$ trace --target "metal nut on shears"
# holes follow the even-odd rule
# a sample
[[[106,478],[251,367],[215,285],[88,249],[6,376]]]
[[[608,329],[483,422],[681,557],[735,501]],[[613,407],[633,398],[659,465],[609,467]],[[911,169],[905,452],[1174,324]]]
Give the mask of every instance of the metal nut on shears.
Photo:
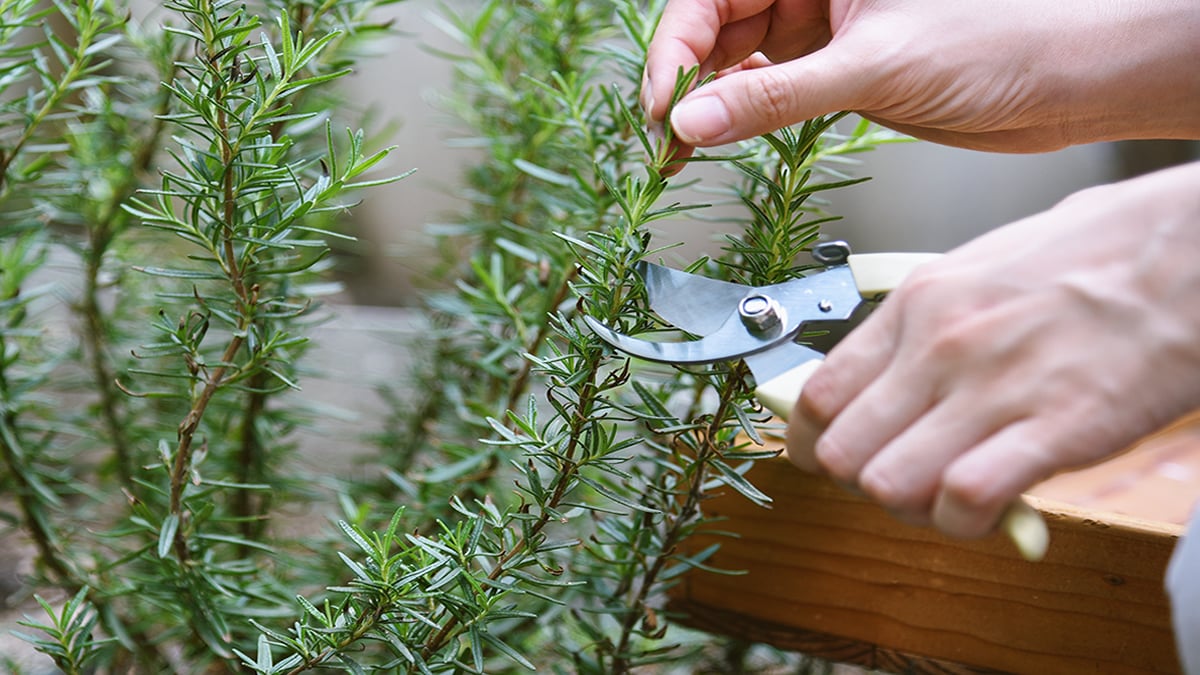
[[[738,307],[739,315],[744,326],[753,333],[760,336],[765,335],[770,332],[779,330],[782,325],[784,317],[784,310],[774,298],[764,294],[753,294],[743,298]]]

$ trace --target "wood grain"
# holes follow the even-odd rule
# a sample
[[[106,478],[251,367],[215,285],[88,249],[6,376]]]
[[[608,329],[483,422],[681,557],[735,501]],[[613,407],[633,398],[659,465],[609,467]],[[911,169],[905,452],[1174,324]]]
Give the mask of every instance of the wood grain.
[[[896,673],[912,673],[956,675],[993,675],[1006,672],[938,660],[900,651],[887,649],[865,642],[812,631],[799,630],[794,627],[756,620],[720,609],[676,599],[671,603],[674,610],[687,614],[689,625],[710,632],[724,634],[747,640],[770,643],[779,648],[839,663],[851,664]]]
[[[902,672],[941,673],[1179,673],[1162,579],[1169,557],[1182,526],[1092,510],[1033,496],[1029,499],[1046,517],[1053,541],[1044,562],[1026,563],[1007,540],[999,536],[975,541],[951,540],[931,530],[901,525],[876,505],[849,494],[824,479],[802,473],[783,460],[760,462],[748,477],[775,501],[770,509],[759,508],[731,491],[706,503],[706,513],[720,518],[711,532],[690,542],[697,551],[718,540],[722,547],[709,564],[746,573],[734,576],[695,571],[674,591],[674,607],[687,611],[696,625],[843,662]]]

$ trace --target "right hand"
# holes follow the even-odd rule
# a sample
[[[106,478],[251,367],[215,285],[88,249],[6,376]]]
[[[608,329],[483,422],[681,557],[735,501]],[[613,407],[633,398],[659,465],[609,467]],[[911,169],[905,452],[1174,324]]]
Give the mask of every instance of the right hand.
[[[909,522],[934,525],[951,536],[980,536],[992,528],[1017,495],[1053,473],[1103,460],[1200,406],[1200,248],[1200,161],[1118,183],[1083,190],[1047,211],[994,230],[913,271],[865,321],[835,346],[808,380],[788,422],[788,458],[802,469],[826,472],[843,484],[854,486]]]
[[[1048,3],[1035,0],[982,3],[951,0],[669,0],[648,51],[642,100],[652,124],[663,124],[678,72],[699,65],[701,77],[717,72],[717,79],[684,97],[671,116],[680,153],[744,139],[828,113],[849,109],[898,131],[943,144],[994,151],[1023,152],[1046,151],[1081,142],[1137,137],[1200,138],[1200,4],[1190,0],[1150,0],[1139,2],[1068,0]]]

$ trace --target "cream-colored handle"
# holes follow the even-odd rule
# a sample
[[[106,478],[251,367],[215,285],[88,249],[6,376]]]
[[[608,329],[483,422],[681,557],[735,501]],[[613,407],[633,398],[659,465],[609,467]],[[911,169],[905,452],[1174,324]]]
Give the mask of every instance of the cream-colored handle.
[[[1050,538],[1047,524],[1039,512],[1023,498],[1019,497],[1008,506],[1002,518],[1001,527],[1017,547],[1022,557],[1029,561],[1034,562],[1042,560],[1049,546]]]
[[[921,265],[939,258],[944,254],[932,253],[899,253],[890,253],[850,254],[847,260],[858,291],[863,298],[873,300],[893,290],[915,269]]]
[[[811,375],[815,372],[822,362],[815,359],[803,363],[757,386],[755,394],[760,403],[778,417],[787,421],[796,402],[800,397],[804,386]]]
[[[863,298],[877,299],[894,289],[918,266],[937,258],[942,254],[914,253],[850,254],[848,261],[858,289]],[[1001,528],[1014,543],[1022,556],[1027,560],[1036,562],[1043,558],[1049,546],[1049,530],[1040,513],[1023,499],[1018,497],[1007,509],[1001,520]],[[756,387],[756,397],[769,410],[786,422],[809,377],[820,367],[821,361],[813,360],[801,364]]]

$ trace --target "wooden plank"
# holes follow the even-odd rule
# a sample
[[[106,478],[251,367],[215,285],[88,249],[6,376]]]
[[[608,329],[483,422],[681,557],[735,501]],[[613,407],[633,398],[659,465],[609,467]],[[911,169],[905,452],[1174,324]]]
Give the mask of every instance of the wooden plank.
[[[913,672],[1119,673],[1179,673],[1162,578],[1181,526],[1092,511],[1031,497],[1050,525],[1052,544],[1044,562],[1026,563],[1002,536],[973,541],[952,540],[930,530],[901,525],[878,506],[847,493],[825,479],[800,472],[783,460],[761,462],[749,473],[752,481],[775,500],[770,510],[757,507],[732,492],[705,503],[706,512],[721,519],[712,529],[735,533],[733,539],[716,533],[698,537],[690,544],[698,550],[718,540],[722,545],[711,564],[724,569],[747,571],[739,577],[697,572],[688,575],[674,593],[676,607],[689,610],[698,625],[840,661]]]
[[[1169,428],[1141,442],[1131,451],[1087,469],[1060,474],[1033,488],[1032,494],[1067,503],[1078,508],[1099,513],[1118,513],[1156,522],[1186,524],[1200,492],[1197,487],[1200,483],[1200,414],[1194,414],[1184,418]]]
[[[899,673],[935,673],[941,675],[994,675],[1005,672],[933,659],[900,651],[887,649],[868,643],[754,619],[724,610],[689,602],[678,598],[672,601],[672,609],[686,615],[689,625],[709,632],[725,634],[743,639],[770,643],[779,648],[839,663],[859,665],[867,668]]]

